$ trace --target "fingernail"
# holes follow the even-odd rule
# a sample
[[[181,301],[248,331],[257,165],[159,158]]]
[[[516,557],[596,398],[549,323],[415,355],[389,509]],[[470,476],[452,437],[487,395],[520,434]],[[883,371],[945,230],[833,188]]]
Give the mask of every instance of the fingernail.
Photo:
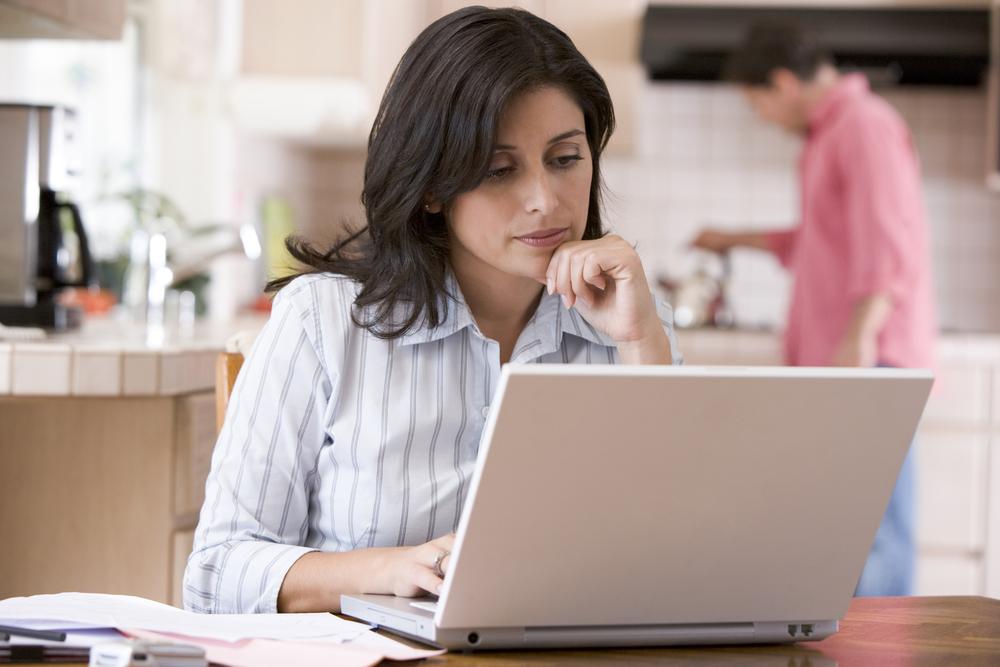
[[[546,283],[548,293],[550,296],[553,292],[553,282],[551,278],[547,278]]]
[[[441,592],[443,587],[443,584],[438,584],[435,590],[436,595],[440,595]]]
[[[569,297],[566,295],[562,295],[562,300],[564,305],[568,310],[570,307]]]

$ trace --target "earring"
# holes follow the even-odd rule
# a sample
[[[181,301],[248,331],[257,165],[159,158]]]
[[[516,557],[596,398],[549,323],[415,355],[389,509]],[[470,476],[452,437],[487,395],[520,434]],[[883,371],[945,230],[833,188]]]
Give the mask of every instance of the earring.
[[[423,207],[426,212],[430,212],[430,205],[428,204],[424,204]]]

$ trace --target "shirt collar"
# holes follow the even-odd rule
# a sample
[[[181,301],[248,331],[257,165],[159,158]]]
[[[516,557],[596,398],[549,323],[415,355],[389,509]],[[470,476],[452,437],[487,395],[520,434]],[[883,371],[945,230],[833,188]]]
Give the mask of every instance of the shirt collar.
[[[838,116],[845,107],[844,103],[869,93],[870,87],[867,79],[864,74],[856,73],[842,75],[839,80],[810,111],[808,117],[808,124],[810,133],[820,130]]]
[[[438,296],[438,311],[443,319],[436,327],[430,327],[425,320],[419,323],[416,327],[399,338],[398,342],[402,345],[407,345],[432,342],[442,339],[457,333],[468,327],[472,327],[477,333],[479,332],[456,279],[452,271],[448,267],[445,278],[445,293]]]
[[[559,295],[544,293],[535,313],[526,326],[521,338],[526,340],[528,336],[540,339],[548,353],[561,348],[563,335],[567,334],[582,338],[596,344],[615,347],[614,341],[593,326],[575,309],[567,309]]]
[[[521,361],[528,357],[533,358],[556,351],[562,346],[562,338],[566,333],[603,346],[615,347],[615,341],[592,326],[578,311],[566,308],[559,295],[543,293],[540,303],[520,336],[511,361]],[[445,286],[446,294],[439,296],[439,307],[444,315],[442,322],[436,327],[428,327],[426,321],[397,340],[402,345],[407,345],[432,342],[454,335],[470,326],[478,336],[483,337],[473,317],[455,276],[449,267],[446,274]]]

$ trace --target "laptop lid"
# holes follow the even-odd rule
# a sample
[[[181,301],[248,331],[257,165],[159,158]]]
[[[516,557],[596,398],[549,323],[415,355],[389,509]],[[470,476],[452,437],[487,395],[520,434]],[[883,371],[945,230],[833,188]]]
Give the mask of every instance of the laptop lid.
[[[933,382],[929,370],[622,366],[505,365],[501,377],[458,532],[452,564],[434,619],[439,628],[600,626],[838,620],[845,613]]]

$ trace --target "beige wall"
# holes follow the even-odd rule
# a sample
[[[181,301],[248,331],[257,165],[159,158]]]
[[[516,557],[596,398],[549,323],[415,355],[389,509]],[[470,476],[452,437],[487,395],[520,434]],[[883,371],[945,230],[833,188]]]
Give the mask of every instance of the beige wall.
[[[361,0],[295,0],[291,2],[249,0],[243,3],[243,31],[241,69],[246,74],[259,75],[360,77],[362,70],[362,27],[363,9]]]

